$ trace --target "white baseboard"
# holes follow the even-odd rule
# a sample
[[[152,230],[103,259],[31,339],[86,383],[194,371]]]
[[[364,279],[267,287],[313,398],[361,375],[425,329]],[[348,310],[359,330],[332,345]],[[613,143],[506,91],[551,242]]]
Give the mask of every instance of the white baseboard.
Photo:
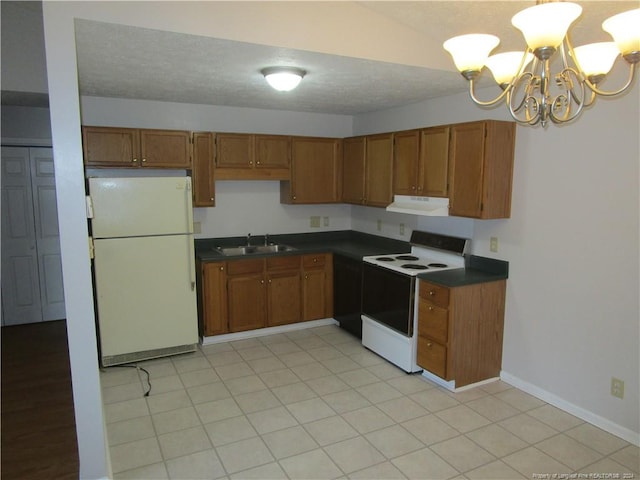
[[[338,325],[338,322],[332,318],[326,318],[317,320],[301,322],[285,325],[258,329],[241,332],[232,333],[206,337],[202,337],[201,342],[202,345],[208,345],[226,342],[246,339],[282,333],[328,325]]]
[[[571,414],[589,423],[625,440],[633,445],[640,446],[640,434],[576,405],[561,398],[554,394],[504,371],[501,371],[501,380],[515,387]]]

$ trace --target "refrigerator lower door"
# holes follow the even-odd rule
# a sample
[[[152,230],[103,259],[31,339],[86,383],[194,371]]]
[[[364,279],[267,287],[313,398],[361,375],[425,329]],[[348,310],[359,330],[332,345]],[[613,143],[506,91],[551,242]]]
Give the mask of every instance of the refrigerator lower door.
[[[99,333],[102,364],[106,366],[125,363],[195,350],[198,340],[197,317],[197,304],[195,286],[195,272],[192,235],[173,235],[169,236],[104,239],[94,240],[95,254],[94,268],[97,300]]]

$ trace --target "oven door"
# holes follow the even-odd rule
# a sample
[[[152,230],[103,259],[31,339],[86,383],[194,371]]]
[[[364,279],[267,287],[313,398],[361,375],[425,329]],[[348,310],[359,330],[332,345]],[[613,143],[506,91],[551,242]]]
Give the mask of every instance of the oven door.
[[[415,277],[397,272],[365,262],[363,266],[362,299],[362,314],[408,337],[413,337],[413,314]]]

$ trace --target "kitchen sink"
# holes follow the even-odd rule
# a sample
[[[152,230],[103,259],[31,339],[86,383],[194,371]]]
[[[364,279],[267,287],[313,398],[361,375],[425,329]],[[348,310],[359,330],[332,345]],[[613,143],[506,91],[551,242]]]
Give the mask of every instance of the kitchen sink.
[[[297,250],[293,247],[282,244],[271,244],[267,245],[244,246],[224,247],[216,247],[213,249],[226,256],[236,256],[256,254],[276,253]]]

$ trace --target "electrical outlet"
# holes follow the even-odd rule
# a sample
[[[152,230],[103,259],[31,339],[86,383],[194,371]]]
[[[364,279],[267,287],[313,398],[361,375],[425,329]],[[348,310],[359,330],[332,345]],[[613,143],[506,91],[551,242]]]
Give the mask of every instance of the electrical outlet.
[[[623,399],[624,397],[624,381],[620,379],[613,377],[612,376],[611,383],[611,395],[618,398]]]
[[[403,223],[400,223],[399,226],[399,233],[400,235],[404,235],[405,231],[405,227]]]
[[[493,252],[497,252],[498,250],[498,238],[496,237],[491,237],[490,240],[490,251]]]
[[[382,230],[382,221],[379,219],[377,219],[377,230],[380,231]]]
[[[193,233],[201,233],[201,222],[193,222]]]
[[[321,217],[319,216],[310,216],[310,227],[320,227]]]
[[[324,227],[328,227],[329,225],[329,216],[324,216],[323,219],[323,223]]]

